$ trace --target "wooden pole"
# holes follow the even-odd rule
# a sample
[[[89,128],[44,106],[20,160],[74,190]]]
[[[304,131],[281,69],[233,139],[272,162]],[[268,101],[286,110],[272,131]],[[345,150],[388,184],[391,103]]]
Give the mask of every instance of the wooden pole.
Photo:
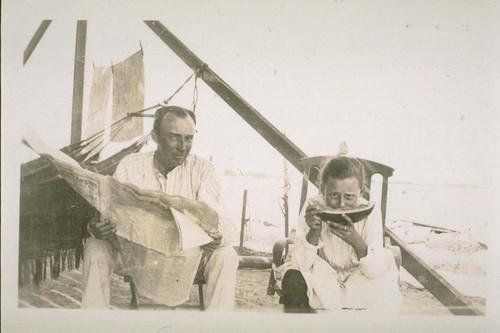
[[[86,39],[87,21],[83,20],[79,20],[77,23],[76,42],[75,51],[74,72],[73,93],[72,119],[71,128],[71,144],[73,144],[81,141],[82,135],[82,118],[83,102],[84,80],[85,59],[86,43]]]
[[[287,238],[289,235],[289,209],[288,205],[289,187],[289,181],[287,171],[287,161],[288,160],[284,159],[284,198],[283,196],[284,204],[284,208],[285,228],[285,237]]]
[[[401,250],[403,267],[413,276],[434,296],[455,315],[468,315],[481,316],[485,314],[473,305],[470,300],[465,297],[442,276],[429,265],[419,258],[416,253],[391,230],[385,227],[385,231],[393,244],[397,243]]]
[[[244,232],[246,221],[246,213],[247,193],[247,189],[244,190],[243,199],[242,217],[241,220],[240,239],[240,244],[239,242],[240,251],[243,247]]]
[[[52,20],[43,20],[39,27],[32,38],[25,50],[23,54],[23,66],[26,64],[30,57],[33,52],[43,36],[50,24],[51,24]]]

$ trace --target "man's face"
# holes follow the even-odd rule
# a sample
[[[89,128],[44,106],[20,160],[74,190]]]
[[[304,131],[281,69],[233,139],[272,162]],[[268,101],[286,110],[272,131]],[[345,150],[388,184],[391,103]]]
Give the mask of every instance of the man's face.
[[[172,169],[182,164],[187,157],[191,149],[195,132],[196,130],[194,122],[190,117],[182,118],[170,113],[165,115],[159,127],[159,132],[153,137],[158,145],[157,152],[160,162],[164,164],[165,167]]]

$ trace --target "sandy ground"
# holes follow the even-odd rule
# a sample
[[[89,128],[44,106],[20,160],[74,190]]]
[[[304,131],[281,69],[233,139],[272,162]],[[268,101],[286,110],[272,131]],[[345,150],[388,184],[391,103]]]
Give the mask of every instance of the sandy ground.
[[[80,307],[82,291],[81,286],[82,275],[80,270],[64,271],[57,280],[47,280],[40,285],[38,289],[33,286],[24,287],[19,289],[19,308],[59,308],[76,309]],[[270,273],[270,269],[240,269],[237,274],[236,291],[236,311],[281,312],[283,307],[279,303],[279,296],[267,296],[267,289]],[[451,315],[451,312],[426,290],[421,290],[403,282],[401,286],[404,297],[404,302],[400,313],[404,315]],[[112,309],[128,309],[131,297],[129,285],[119,275],[113,275],[112,281],[111,304]],[[140,310],[163,310],[167,308],[155,305],[147,298],[139,295]],[[197,286],[193,286],[190,299],[182,308],[196,308],[199,303]]]

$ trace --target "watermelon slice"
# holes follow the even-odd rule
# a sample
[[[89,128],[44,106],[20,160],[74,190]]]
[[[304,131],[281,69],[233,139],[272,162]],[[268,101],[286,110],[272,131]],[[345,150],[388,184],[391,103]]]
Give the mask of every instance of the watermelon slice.
[[[368,216],[373,210],[375,203],[373,202],[368,202],[367,204],[361,205],[357,207],[348,207],[335,209],[330,207],[326,207],[322,212],[318,214],[323,221],[331,221],[346,224],[346,220],[342,216],[343,214],[347,215],[354,223],[362,220]]]

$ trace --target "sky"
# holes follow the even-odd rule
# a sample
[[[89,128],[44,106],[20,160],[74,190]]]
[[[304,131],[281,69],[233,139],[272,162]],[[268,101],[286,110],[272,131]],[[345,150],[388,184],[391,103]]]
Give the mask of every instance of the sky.
[[[2,92],[8,110],[3,123],[14,121],[32,127],[53,146],[61,147],[69,143],[70,134],[74,48],[77,19],[88,19],[84,98],[88,99],[93,66],[108,66],[123,60],[143,47],[146,79],[146,106],[155,104],[169,96],[191,74],[190,70],[141,20],[154,18],[160,21],[226,82],[309,156],[336,154],[341,141],[346,141],[351,155],[374,160],[396,168],[392,181],[429,184],[488,185],[498,150],[498,102],[500,44],[498,40],[499,24],[493,21],[494,3],[418,1],[384,1],[375,3],[359,1],[319,1],[314,3],[277,1],[261,2],[194,1],[186,3],[172,2],[146,2],[139,7],[130,1],[119,7],[116,2],[7,1],[3,10],[24,12],[19,16],[5,16],[2,36],[9,49],[3,48],[2,75],[10,84]],[[197,109],[199,125],[193,152],[213,160],[221,171],[228,168],[249,172],[282,173],[282,157],[201,81]],[[43,19],[54,19],[26,65],[22,66],[22,53]],[[193,84],[191,81],[171,103],[191,107]]]
[[[153,105],[171,95],[192,72],[142,21],[146,19],[159,20],[226,82],[309,156],[336,154],[341,141],[348,143],[349,155],[374,160],[395,168],[392,182],[406,182],[418,184],[492,186],[498,182],[499,151],[500,27],[497,3],[492,1],[325,1],[140,1],[7,0],[2,2],[2,186],[3,208],[19,198],[19,164],[33,155],[20,142],[26,126],[30,126],[53,147],[69,145],[70,133],[76,19],[88,20],[84,98],[89,97],[93,66],[105,66],[120,62],[143,47],[145,63],[145,106]],[[283,171],[283,158],[209,88],[200,81],[197,111],[198,129],[193,152],[207,158],[211,157],[221,173],[228,168],[246,173],[257,172],[278,175]],[[22,54],[43,19],[53,19],[52,23],[26,65],[22,66]],[[190,83],[171,103],[191,107],[193,87]],[[18,220],[18,213],[2,209],[2,221]],[[84,112],[89,105],[85,99]]]

